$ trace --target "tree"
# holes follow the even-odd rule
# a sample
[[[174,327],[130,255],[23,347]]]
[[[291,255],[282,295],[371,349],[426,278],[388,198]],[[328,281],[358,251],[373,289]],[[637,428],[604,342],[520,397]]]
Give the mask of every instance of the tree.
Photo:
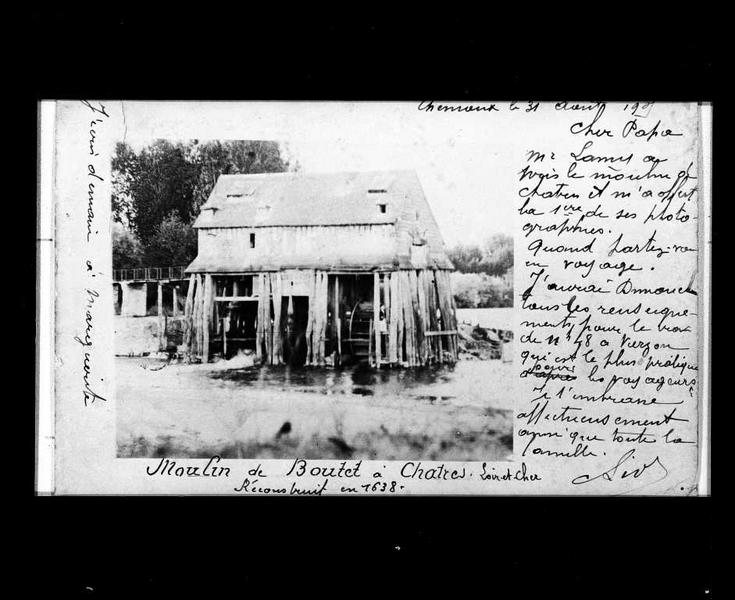
[[[279,144],[271,141],[213,141],[201,144],[197,141],[193,141],[192,153],[199,168],[199,174],[195,190],[195,201],[194,212],[198,215],[199,209],[209,196],[220,174],[250,174],[284,172],[298,169],[298,165],[292,166],[282,156]]]
[[[492,276],[502,276],[513,267],[514,260],[513,237],[501,233],[493,235],[490,239],[485,242],[483,249],[484,258],[483,259],[484,272]]]
[[[112,185],[111,204],[113,221],[129,228],[131,227],[134,213],[134,207],[130,194],[134,180],[137,163],[137,156],[125,142],[117,142],[112,159]]]
[[[458,308],[488,308],[513,306],[513,295],[512,272],[514,261],[512,237],[504,234],[494,234],[484,242],[482,246],[460,244],[449,250],[448,255],[457,270],[452,275],[452,284]]]
[[[197,233],[191,226],[184,223],[175,211],[171,211],[158,226],[156,232],[151,237],[145,250],[145,261],[147,265],[187,265],[196,257],[197,249]]]
[[[118,224],[114,224],[112,231],[112,257],[113,269],[129,269],[141,267],[143,263],[143,251],[140,243],[133,233]]]
[[[491,276],[502,276],[513,268],[513,237],[503,234],[494,234],[481,247],[477,245],[466,245],[460,244],[449,250],[448,255],[457,270],[463,273],[484,273]]]
[[[476,245],[470,245],[466,246],[460,244],[449,250],[447,254],[457,270],[463,273],[476,273],[481,271],[482,263],[484,256],[481,248]]]
[[[119,163],[128,169],[118,178],[116,172],[114,180],[116,186],[130,201],[129,217],[131,227],[145,248],[156,233],[160,224],[171,212],[175,212],[183,223],[190,223],[193,215],[194,193],[195,184],[198,177],[198,168],[191,156],[191,148],[187,145],[160,140],[136,154],[123,148]]]
[[[184,264],[196,256],[196,238],[192,225],[221,174],[281,172],[298,169],[298,165],[292,165],[283,157],[278,143],[270,141],[216,141],[201,143],[197,140],[184,143],[159,140],[137,151],[124,143],[117,144],[112,163],[112,209],[114,221],[127,226],[141,244],[144,266],[164,266],[168,264]],[[126,245],[115,249],[121,261]]]

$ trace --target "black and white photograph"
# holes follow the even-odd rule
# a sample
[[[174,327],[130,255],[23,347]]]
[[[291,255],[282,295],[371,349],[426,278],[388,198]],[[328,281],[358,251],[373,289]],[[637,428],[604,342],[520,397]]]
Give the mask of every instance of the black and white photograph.
[[[41,318],[54,321],[54,354],[44,354],[56,403],[46,407],[41,438],[54,461],[54,489],[74,493],[349,495],[373,494],[696,494],[706,484],[699,454],[706,446],[707,396],[705,319],[708,289],[708,148],[700,133],[709,127],[709,107],[692,103],[524,102],[448,103],[428,100],[417,102],[139,102],[69,101],[43,105],[59,143],[45,145],[51,166],[45,230],[56,232],[42,262],[54,286]]]
[[[486,193],[492,183],[480,148],[473,146],[387,146],[347,141],[329,146],[318,140],[146,139],[116,143],[112,157],[112,294],[114,315],[115,431],[118,458],[175,458],[324,459],[508,461],[513,453],[513,230],[506,197]]]

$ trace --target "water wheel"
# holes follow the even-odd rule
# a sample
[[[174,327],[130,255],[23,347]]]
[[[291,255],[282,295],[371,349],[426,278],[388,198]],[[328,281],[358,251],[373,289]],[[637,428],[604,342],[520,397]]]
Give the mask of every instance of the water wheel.
[[[347,340],[349,343],[352,356],[356,359],[361,360],[368,360],[371,348],[371,341],[373,330],[373,303],[369,301],[358,301],[355,305],[351,313],[349,323],[349,336]]]

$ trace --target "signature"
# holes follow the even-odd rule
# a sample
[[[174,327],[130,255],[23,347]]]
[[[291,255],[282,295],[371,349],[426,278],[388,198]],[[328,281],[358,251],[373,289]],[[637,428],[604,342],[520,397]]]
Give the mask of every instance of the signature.
[[[631,462],[635,460],[635,449],[631,449],[622,455],[615,465],[608,469],[596,475],[584,474],[577,476],[572,480],[572,484],[579,485],[600,479],[606,481],[611,482],[617,479],[622,480],[630,478],[635,479],[640,478],[643,474],[655,470],[663,470],[663,475],[659,480],[663,479],[668,475],[669,471],[663,464],[658,456],[640,466],[633,468]],[[628,463],[627,468],[622,468],[625,463]]]

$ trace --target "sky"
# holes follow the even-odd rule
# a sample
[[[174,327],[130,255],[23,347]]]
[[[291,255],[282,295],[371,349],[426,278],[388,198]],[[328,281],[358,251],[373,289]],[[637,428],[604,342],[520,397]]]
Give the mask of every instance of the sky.
[[[492,173],[500,167],[501,160],[493,159],[491,147],[475,144],[466,146],[445,144],[395,144],[389,145],[321,142],[305,141],[287,141],[283,144],[290,159],[298,161],[302,172],[319,172],[415,169],[447,245],[453,246],[459,243],[480,243],[495,233],[511,234],[513,224],[512,197],[507,196],[508,190],[492,184]]]
[[[160,139],[178,140],[197,139],[201,141],[219,139],[273,140],[281,143],[290,159],[298,161],[302,172],[326,172],[409,169],[416,171],[447,246],[463,243],[481,243],[495,233],[511,234],[513,229],[515,190],[514,173],[518,170],[525,147],[520,139],[532,132],[519,131],[518,123],[492,114],[427,114],[417,110],[415,103],[294,102],[220,103],[125,102],[125,139],[135,147]]]

